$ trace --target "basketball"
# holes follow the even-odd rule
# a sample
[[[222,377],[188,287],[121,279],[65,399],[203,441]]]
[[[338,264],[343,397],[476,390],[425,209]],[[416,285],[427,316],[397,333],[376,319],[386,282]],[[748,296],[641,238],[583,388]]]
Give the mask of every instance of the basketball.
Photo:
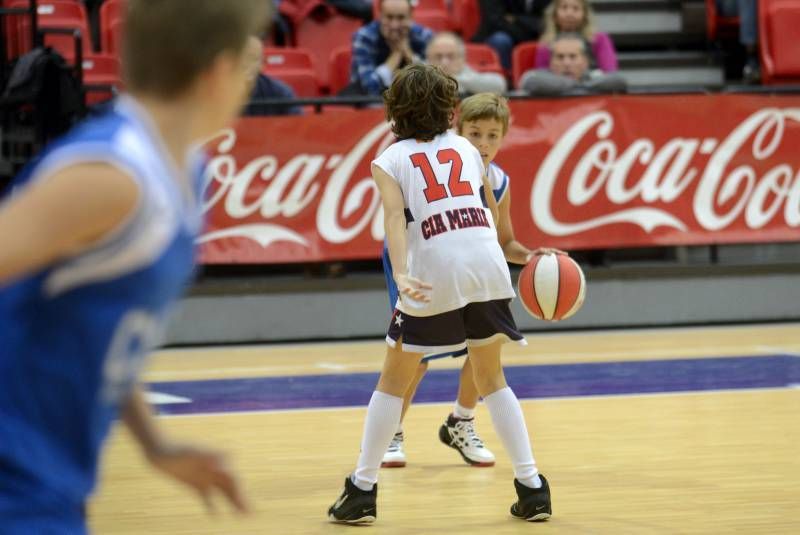
[[[579,310],[584,302],[586,285],[584,275],[578,264],[568,256],[553,254],[535,255],[522,270],[518,279],[518,293],[523,306],[530,314],[539,319],[551,321],[557,321],[569,318]]]

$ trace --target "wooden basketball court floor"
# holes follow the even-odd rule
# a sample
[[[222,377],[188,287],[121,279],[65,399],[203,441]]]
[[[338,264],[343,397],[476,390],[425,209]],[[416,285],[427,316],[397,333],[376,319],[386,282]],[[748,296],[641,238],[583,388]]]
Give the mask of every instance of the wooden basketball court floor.
[[[405,421],[408,467],[380,471],[377,523],[365,529],[327,523],[326,508],[337,498],[344,478],[356,461],[365,410],[382,360],[383,342],[368,342],[221,347],[162,351],[155,355],[144,377],[162,415],[160,422],[171,436],[217,446],[230,452],[255,512],[249,517],[236,517],[220,502],[216,516],[207,516],[199,499],[148,469],[125,430],[116,428],[103,461],[101,485],[89,509],[90,524],[97,534],[240,534],[343,533],[364,529],[373,534],[480,533],[643,533],[800,533],[800,324],[759,325],[530,335],[528,348],[506,346],[504,360],[509,381],[522,401],[538,464],[552,484],[554,516],[546,523],[529,524],[509,517],[508,508],[515,498],[510,465],[483,405],[478,407],[477,428],[498,459],[495,468],[476,468],[465,465],[456,452],[437,442],[437,429],[451,409],[460,359],[435,361],[419,392],[423,402],[412,407]]]

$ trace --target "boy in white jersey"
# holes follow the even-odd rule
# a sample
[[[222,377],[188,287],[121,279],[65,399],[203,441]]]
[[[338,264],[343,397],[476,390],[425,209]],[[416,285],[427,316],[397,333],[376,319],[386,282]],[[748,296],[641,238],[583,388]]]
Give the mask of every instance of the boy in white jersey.
[[[488,181],[498,205],[497,231],[503,254],[509,263],[526,264],[533,255],[564,252],[549,248],[538,248],[532,251],[516,240],[510,215],[511,191],[508,175],[493,161],[509,128],[510,112],[506,98],[494,93],[479,93],[461,101],[457,122],[457,133],[467,139],[480,153],[483,164],[487,171]],[[439,430],[439,441],[456,450],[467,463],[473,466],[494,466],[495,457],[484,444],[475,430],[474,423],[475,410],[480,396],[473,380],[473,373],[469,357],[467,357],[460,373],[457,399],[453,410]],[[382,467],[405,467],[404,438],[402,430],[402,421],[419,384],[427,370],[429,361],[437,358],[465,356],[466,350],[459,352],[434,355],[423,358],[413,382],[405,394],[401,423],[383,459]]]
[[[382,197],[389,254],[400,296],[386,336],[388,347],[381,377],[369,403],[360,453],[355,471],[345,479],[344,492],[328,512],[331,521],[350,523],[370,523],[376,519],[377,476],[381,461],[399,423],[404,396],[424,354],[468,348],[476,386],[490,411],[495,429],[513,463],[518,501],[511,506],[511,515],[526,520],[546,520],[551,514],[549,486],[535,465],[520,404],[506,382],[500,362],[501,345],[509,340],[525,345],[507,305],[514,294],[508,269],[496,232],[497,208],[479,151],[465,139],[448,131],[457,101],[457,81],[430,65],[414,65],[401,70],[384,96],[388,116],[398,140],[373,162],[372,172]]]

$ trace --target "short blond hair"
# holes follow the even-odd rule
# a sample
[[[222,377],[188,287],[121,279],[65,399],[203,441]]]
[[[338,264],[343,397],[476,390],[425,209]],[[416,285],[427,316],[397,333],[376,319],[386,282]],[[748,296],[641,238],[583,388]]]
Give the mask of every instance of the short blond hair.
[[[485,92],[476,94],[462,100],[458,117],[457,126],[460,133],[463,129],[464,123],[473,121],[491,119],[499,121],[502,125],[503,129],[503,136],[507,133],[509,127],[510,117],[510,111],[507,99],[497,94]]]

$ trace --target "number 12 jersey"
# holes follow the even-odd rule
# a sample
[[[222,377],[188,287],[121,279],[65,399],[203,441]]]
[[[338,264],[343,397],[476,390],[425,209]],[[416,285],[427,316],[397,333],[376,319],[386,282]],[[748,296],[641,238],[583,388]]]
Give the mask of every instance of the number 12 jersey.
[[[407,274],[433,285],[430,303],[416,302],[401,296],[396,306],[400,311],[413,316],[430,316],[460,308],[469,303],[511,298],[515,296],[508,267],[498,241],[496,229],[490,210],[486,206],[483,184],[484,166],[479,153],[467,139],[447,131],[428,142],[419,142],[413,139],[402,140],[389,147],[373,162],[397,182],[403,194],[406,210]]]

